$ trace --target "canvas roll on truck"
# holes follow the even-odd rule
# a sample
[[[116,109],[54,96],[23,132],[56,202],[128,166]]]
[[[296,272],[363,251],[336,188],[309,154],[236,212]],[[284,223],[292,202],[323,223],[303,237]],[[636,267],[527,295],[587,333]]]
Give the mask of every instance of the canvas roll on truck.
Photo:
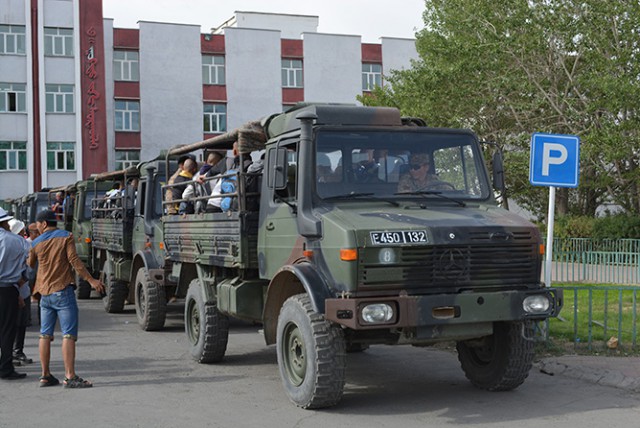
[[[262,323],[265,343],[276,346],[279,370],[286,395],[303,409],[332,406],[341,400],[345,384],[346,352],[377,344],[426,346],[445,341],[455,341],[461,366],[467,378],[479,388],[495,391],[514,389],[525,380],[532,365],[535,323],[557,315],[562,306],[562,292],[540,283],[542,237],[532,223],[497,206],[477,136],[468,130],[428,128],[421,119],[402,118],[397,109],[333,105],[304,105],[203,142],[170,149],[170,157],[203,150],[229,150],[238,141],[241,166],[249,158],[265,157],[257,192],[248,188],[255,180],[248,168],[239,167],[228,172],[226,180],[236,183],[223,197],[232,199],[229,211],[162,216],[166,262],[162,282],[171,277],[175,295],[185,298],[185,329],[192,357],[199,362],[222,362],[228,342],[228,316]],[[399,184],[415,166],[409,163],[415,153],[428,160],[435,185],[412,191],[399,191]],[[494,184],[502,188],[499,178],[501,171],[494,171]]]

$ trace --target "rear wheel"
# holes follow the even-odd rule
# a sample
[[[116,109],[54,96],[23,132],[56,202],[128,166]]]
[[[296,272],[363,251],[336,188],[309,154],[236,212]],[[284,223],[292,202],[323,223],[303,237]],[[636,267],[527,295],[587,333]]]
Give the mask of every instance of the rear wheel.
[[[190,352],[194,360],[200,363],[215,363],[221,361],[225,354],[228,340],[229,322],[228,317],[219,312],[215,303],[205,303],[203,296],[201,280],[194,279],[189,286],[185,301],[185,330],[189,344]]]
[[[135,283],[135,307],[139,325],[143,330],[148,331],[158,330],[164,327],[166,316],[166,305],[165,288],[150,280],[149,276],[145,267],[141,267],[137,273]]]
[[[492,391],[504,391],[514,389],[523,383],[527,377],[531,368],[534,355],[533,328],[533,322],[528,321],[524,322],[499,322],[494,324],[494,334],[478,340],[463,341],[457,343],[458,357],[466,376],[472,384],[479,388]]]
[[[292,402],[301,408],[320,408],[335,405],[342,397],[345,381],[346,361],[345,342],[343,333],[340,327],[326,320],[323,315],[314,311],[309,298],[306,294],[294,295],[286,300],[279,315],[277,327],[277,354],[279,369],[285,391]]]
[[[76,282],[76,293],[77,299],[81,300],[90,299],[92,289],[89,283],[78,276],[77,274],[75,278]]]
[[[102,270],[101,279],[105,287],[105,291],[106,295],[103,298],[104,307],[106,312],[111,313],[118,313],[123,311],[125,302],[128,292],[126,284],[116,280],[113,271],[113,267],[109,258],[105,263]]]

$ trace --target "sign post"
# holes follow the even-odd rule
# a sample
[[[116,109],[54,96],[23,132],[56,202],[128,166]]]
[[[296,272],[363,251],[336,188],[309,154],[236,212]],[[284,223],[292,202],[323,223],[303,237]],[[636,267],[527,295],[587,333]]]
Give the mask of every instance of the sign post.
[[[579,154],[580,142],[579,137],[571,135],[565,135],[536,133],[532,135],[530,157],[530,183],[535,186],[546,186],[550,188],[549,193],[548,221],[545,260],[545,284],[548,288],[551,284],[553,236],[555,209],[555,193],[556,187],[563,187],[574,188],[578,186],[579,176]]]

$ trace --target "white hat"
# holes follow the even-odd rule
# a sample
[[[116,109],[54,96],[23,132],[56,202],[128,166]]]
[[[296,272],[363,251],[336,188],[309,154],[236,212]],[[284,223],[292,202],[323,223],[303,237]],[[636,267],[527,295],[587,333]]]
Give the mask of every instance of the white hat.
[[[21,221],[17,219],[13,218],[9,222],[10,229],[12,233],[17,234],[18,234],[25,228],[25,224]]]
[[[13,216],[10,216],[4,209],[0,208],[0,223],[13,219]]]

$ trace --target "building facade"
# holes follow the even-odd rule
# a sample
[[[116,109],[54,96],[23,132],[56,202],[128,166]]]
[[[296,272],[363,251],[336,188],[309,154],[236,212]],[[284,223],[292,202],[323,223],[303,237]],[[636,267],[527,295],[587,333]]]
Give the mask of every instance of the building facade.
[[[384,76],[392,70],[407,68],[417,56],[414,40],[381,37],[378,44],[362,43],[360,36],[317,33],[318,17],[250,12],[239,12],[209,32],[203,32],[200,26],[140,21],[135,29],[114,28],[114,20],[102,16],[102,0],[0,0],[0,199],[16,197],[44,188],[69,184],[98,172],[123,168],[154,157],[162,150],[178,144],[188,144],[225,132],[246,122],[280,111],[299,102],[324,102],[357,103],[356,97],[384,83]]]

